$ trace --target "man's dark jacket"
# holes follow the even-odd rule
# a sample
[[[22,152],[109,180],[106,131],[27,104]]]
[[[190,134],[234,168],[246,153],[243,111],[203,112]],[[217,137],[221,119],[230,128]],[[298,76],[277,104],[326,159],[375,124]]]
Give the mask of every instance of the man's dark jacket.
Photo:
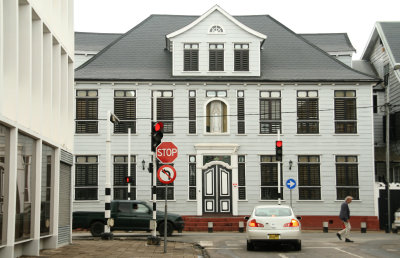
[[[341,208],[339,216],[341,220],[345,222],[349,219],[350,219],[350,212],[349,207],[347,202],[343,202],[341,205]]]

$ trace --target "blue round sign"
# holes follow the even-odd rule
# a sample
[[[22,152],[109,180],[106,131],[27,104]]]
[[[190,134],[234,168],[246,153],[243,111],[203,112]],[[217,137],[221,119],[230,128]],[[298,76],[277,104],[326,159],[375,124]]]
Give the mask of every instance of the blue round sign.
[[[290,190],[295,188],[297,184],[295,180],[291,178],[287,180],[286,183],[287,188],[290,189]]]

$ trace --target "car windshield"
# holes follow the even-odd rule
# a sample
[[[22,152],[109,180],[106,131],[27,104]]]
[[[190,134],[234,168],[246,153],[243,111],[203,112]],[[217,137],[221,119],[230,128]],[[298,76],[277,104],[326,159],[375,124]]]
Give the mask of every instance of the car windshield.
[[[268,217],[278,217],[291,216],[292,214],[291,209],[282,207],[283,208],[272,208],[265,207],[261,208],[257,208],[255,211],[255,216]]]

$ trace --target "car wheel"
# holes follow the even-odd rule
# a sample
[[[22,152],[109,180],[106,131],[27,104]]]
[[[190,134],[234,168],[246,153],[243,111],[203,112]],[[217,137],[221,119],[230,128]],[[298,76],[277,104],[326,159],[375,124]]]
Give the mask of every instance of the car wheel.
[[[253,251],[255,248],[254,244],[250,241],[248,239],[247,241],[247,250],[249,251]]]
[[[298,241],[294,243],[294,249],[297,251],[301,251],[301,247],[302,249],[301,244],[301,240],[296,240]]]
[[[169,222],[167,222],[167,236],[171,236],[173,232],[173,225]],[[164,222],[163,222],[161,223],[160,224],[158,229],[160,236],[164,236]]]
[[[94,222],[93,222],[90,227],[90,231],[93,237],[100,237],[104,231],[104,224],[102,222],[98,221]]]

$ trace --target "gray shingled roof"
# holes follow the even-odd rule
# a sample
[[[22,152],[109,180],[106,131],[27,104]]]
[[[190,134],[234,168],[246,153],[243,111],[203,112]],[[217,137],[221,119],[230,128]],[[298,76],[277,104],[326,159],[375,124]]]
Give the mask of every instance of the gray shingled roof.
[[[372,76],[379,77],[379,75],[376,71],[374,67],[371,62],[364,60],[353,60],[352,62],[352,66],[354,69],[364,73],[368,74]]]
[[[108,46],[87,62],[76,70],[75,75],[76,80],[106,80],[121,81],[125,80],[166,81],[270,81],[375,81],[378,79],[353,69],[333,58],[319,48],[305,40],[284,26],[268,15],[248,16],[235,16],[240,22],[253,29],[268,36],[261,51],[261,77],[203,77],[199,76],[177,77],[172,77],[172,62],[171,53],[165,49],[165,35],[175,31],[194,21],[199,16],[152,15]]]
[[[122,35],[123,34],[111,33],[103,33],[81,32],[75,32],[75,50],[82,51],[100,51],[105,47]]]
[[[389,47],[394,59],[395,64],[396,63],[400,63],[400,22],[377,22],[380,24],[383,31],[385,37],[388,43],[388,47]]]
[[[352,45],[347,34],[348,33],[319,33],[315,34],[298,34],[303,37],[310,42],[327,52],[342,52],[353,51],[355,52],[356,50]]]

